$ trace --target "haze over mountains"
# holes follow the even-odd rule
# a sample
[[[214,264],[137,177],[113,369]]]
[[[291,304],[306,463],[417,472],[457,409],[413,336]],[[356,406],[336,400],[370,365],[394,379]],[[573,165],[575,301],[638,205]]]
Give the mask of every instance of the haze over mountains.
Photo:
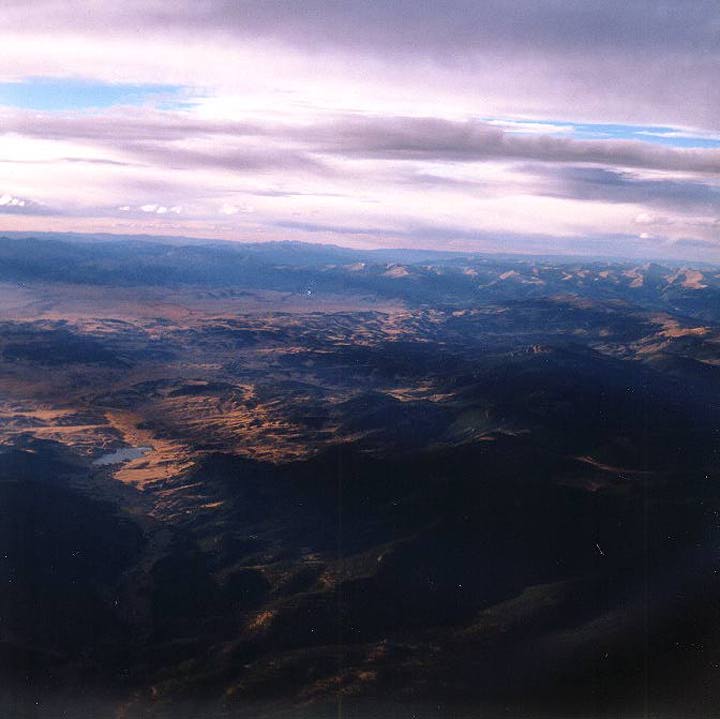
[[[294,243],[242,245],[133,238],[56,236],[0,240],[0,582],[0,705],[10,717],[361,717],[714,716],[720,695],[717,579],[720,433],[720,268],[706,264],[352,249]]]
[[[147,238],[53,234],[41,239],[20,234],[0,244],[0,279],[11,281],[37,280],[77,282],[93,285],[113,284],[167,287],[176,285],[223,286],[229,283],[260,289],[301,293],[324,292],[363,293],[371,297],[401,298],[417,304],[447,301],[460,302],[496,297],[533,297],[578,290],[597,299],[626,299],[632,302],[666,303],[669,309],[714,313],[720,287],[720,269],[711,263],[663,262],[548,256],[489,255],[426,250],[402,249],[355,250],[345,247],[294,242],[248,243],[212,242],[182,238]]]

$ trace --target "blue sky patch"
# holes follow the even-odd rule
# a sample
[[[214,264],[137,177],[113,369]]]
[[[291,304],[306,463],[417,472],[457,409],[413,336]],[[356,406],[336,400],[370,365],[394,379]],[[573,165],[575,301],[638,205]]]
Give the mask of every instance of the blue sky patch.
[[[720,148],[720,138],[698,134],[682,129],[664,126],[649,126],[614,124],[573,124],[573,136],[578,139],[615,139],[636,140],[677,147]]]
[[[119,105],[142,105],[148,103],[170,103],[180,99],[180,86],[153,84],[114,84],[72,79],[38,78],[30,78],[20,82],[0,83],[0,105],[29,109],[47,111],[77,110],[103,108]]]
[[[551,126],[559,128],[571,128],[564,136],[574,139],[583,140],[599,140],[603,139],[626,140],[633,140],[681,148],[720,148],[720,136],[706,135],[668,126],[638,125],[599,123],[578,123],[570,121],[548,120],[517,120],[501,118],[483,118],[491,122],[507,122],[511,125],[517,123],[517,128],[512,132],[523,133],[523,126],[528,126],[526,132],[533,133],[532,126],[537,126],[540,133],[545,126]]]

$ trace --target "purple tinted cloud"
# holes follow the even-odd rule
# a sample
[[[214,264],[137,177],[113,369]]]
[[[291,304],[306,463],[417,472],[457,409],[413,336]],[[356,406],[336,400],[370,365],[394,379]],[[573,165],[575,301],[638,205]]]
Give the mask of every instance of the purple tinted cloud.
[[[319,128],[311,128],[307,133],[319,150],[334,153],[401,160],[441,160],[465,162],[500,159],[527,160],[560,163],[587,163],[653,169],[707,173],[720,173],[720,150],[671,148],[628,140],[579,140],[556,136],[511,134],[481,122],[468,121],[457,122],[434,118],[392,118],[345,119]]]
[[[50,115],[16,113],[4,119],[4,129],[43,139],[83,141],[167,164],[171,167],[211,166],[237,170],[256,170],[266,167],[305,168],[322,172],[330,171],[317,155],[328,155],[414,161],[482,162],[488,160],[535,161],[553,163],[587,163],[597,165],[699,173],[720,174],[720,150],[712,148],[674,148],[632,140],[578,140],[567,137],[514,134],[479,121],[452,121],[435,118],[341,116],[330,122],[324,121],[298,127],[276,123],[258,124],[207,121],[149,113],[139,118],[68,116],[56,119]],[[175,143],[196,138],[212,139],[213,149],[200,151]]]
[[[179,89],[177,104],[156,100],[138,106],[67,112],[32,112],[0,107],[0,185],[9,196],[41,199],[70,217],[146,219],[156,221],[222,223],[233,231],[320,232],[341,237],[360,232],[381,242],[384,228],[409,242],[432,243],[447,235],[463,241],[489,231],[516,243],[542,223],[543,236],[641,237],[648,244],[663,227],[673,241],[717,242],[719,151],[709,136],[720,131],[720,5],[706,0],[448,0],[440,4],[410,0],[130,0],[120,3],[109,0],[8,0],[3,5],[2,31],[5,79],[53,77],[53,86],[89,78],[93,87],[125,82],[142,87],[168,83]],[[616,124],[606,139],[583,139],[571,123]],[[701,137],[694,148],[659,144],[672,136]],[[3,211],[17,219],[34,207],[31,199]],[[618,127],[636,125],[628,140]]]

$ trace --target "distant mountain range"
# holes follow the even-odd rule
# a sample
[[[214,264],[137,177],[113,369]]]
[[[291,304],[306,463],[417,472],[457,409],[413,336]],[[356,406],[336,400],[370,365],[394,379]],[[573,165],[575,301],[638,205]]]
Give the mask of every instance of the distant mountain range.
[[[309,295],[316,293],[348,293],[398,299],[414,305],[445,303],[459,304],[538,297],[577,292],[584,296],[604,300],[616,299],[646,306],[658,306],[706,319],[720,318],[720,268],[710,265],[596,260],[585,258],[514,257],[403,249],[389,250],[358,250],[331,245],[279,242],[249,244],[168,238],[103,235],[70,235],[49,233],[40,237],[14,236],[0,240],[0,281],[25,282],[79,283],[87,285],[244,287]]]

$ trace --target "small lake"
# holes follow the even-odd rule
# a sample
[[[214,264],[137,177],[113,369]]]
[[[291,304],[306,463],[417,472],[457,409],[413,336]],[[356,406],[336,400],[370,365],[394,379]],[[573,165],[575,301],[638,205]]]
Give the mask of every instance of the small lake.
[[[112,452],[102,455],[93,461],[93,465],[101,466],[117,464],[140,458],[151,451],[152,447],[130,447],[116,450]]]

